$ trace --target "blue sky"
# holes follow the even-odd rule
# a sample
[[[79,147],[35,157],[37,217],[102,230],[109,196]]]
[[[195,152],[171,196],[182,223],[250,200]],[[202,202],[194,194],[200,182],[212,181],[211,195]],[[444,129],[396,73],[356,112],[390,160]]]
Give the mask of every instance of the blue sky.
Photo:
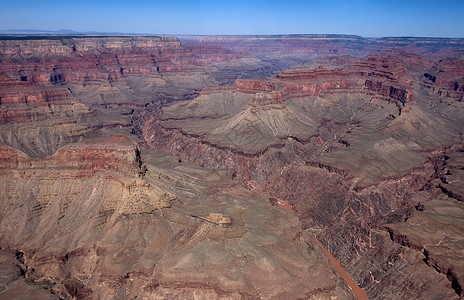
[[[38,29],[51,30],[68,29],[80,31],[168,34],[274,34],[322,33],[353,34],[369,37],[394,36],[464,37],[464,0],[421,0],[370,0],[309,0],[305,1],[289,0],[228,1],[194,0],[187,1],[163,0],[89,1],[85,0],[59,1],[0,0],[0,30],[13,29]]]

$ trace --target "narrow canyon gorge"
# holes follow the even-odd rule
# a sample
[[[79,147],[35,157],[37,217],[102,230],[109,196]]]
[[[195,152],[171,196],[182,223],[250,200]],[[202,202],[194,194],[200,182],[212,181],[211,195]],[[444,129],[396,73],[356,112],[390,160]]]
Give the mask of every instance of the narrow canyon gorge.
[[[414,38],[368,38],[344,35],[200,36],[0,36],[0,299],[409,299],[462,299],[464,278],[464,39]]]

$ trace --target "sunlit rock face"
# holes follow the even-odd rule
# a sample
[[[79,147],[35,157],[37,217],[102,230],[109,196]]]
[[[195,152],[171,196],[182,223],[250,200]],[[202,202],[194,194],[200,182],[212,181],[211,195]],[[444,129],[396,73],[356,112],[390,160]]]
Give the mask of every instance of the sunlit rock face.
[[[0,39],[0,298],[75,299],[89,298],[204,299],[351,299],[357,298],[314,241],[315,235],[372,299],[458,299],[462,293],[464,276],[462,238],[464,163],[463,40],[402,38],[369,39],[353,36],[321,35],[297,35],[293,36],[97,37],[24,37]]]
[[[143,133],[150,146],[210,168],[234,170],[233,177],[258,195],[265,193],[290,203],[305,227],[316,231],[321,238],[373,296],[390,291],[391,298],[434,294],[455,299],[460,292],[462,273],[458,242],[462,235],[449,234],[446,228],[462,218],[462,197],[458,187],[462,181],[458,166],[447,169],[449,157],[458,157],[463,149],[463,104],[458,89],[445,89],[462,79],[463,73],[448,73],[432,83],[428,71],[448,68],[459,60],[432,62],[419,56],[392,52],[359,59],[330,59],[319,64],[289,69],[271,79],[257,80],[237,80],[234,85],[206,89],[194,100],[166,106],[146,122]],[[391,291],[398,280],[422,286],[420,292],[414,288]],[[399,279],[396,273],[403,264],[407,264],[408,272]],[[452,206],[455,212],[445,217],[437,211]],[[436,239],[429,237],[427,232],[435,232]],[[443,236],[448,236],[450,240],[443,245]],[[454,176],[450,183],[445,176]],[[448,187],[457,190],[449,193]]]

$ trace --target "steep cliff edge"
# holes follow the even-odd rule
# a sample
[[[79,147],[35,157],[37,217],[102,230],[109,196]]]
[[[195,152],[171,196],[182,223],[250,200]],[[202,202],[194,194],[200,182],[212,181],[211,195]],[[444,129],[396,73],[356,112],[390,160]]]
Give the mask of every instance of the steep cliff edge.
[[[296,217],[253,196],[239,186],[215,192],[207,191],[209,186],[230,182],[224,174],[191,165],[181,164],[174,158],[145,149],[141,151],[136,144],[121,135],[107,139],[90,139],[62,147],[53,155],[44,159],[30,159],[27,155],[3,144],[0,153],[4,159],[0,173],[1,190],[0,241],[2,249],[0,255],[14,253],[1,262],[9,279],[6,283],[0,281],[0,297],[25,294],[18,287],[32,291],[37,290],[47,298],[69,299],[75,297],[172,297],[178,299],[196,296],[223,299],[247,298],[251,299],[305,298],[331,297],[342,299],[355,299],[348,287],[332,268],[319,249],[315,248]]]
[[[246,54],[241,54],[218,47],[201,47],[185,48],[176,37],[52,37],[0,38],[0,114],[1,140],[33,157],[43,157],[53,154],[59,147],[83,137],[109,135],[104,130],[113,128],[131,130],[131,117],[136,110],[140,110],[150,103],[168,102],[176,100],[193,98],[204,86],[230,81],[240,76],[246,76],[247,70],[268,75],[268,64]]]

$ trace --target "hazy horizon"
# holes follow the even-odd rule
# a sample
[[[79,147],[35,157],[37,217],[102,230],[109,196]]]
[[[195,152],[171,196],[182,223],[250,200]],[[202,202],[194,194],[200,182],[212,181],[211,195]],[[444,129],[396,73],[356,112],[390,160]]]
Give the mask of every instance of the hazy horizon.
[[[397,0],[385,1],[366,1],[362,0],[346,1],[339,0],[331,1],[264,0],[254,1],[212,1],[208,0],[176,1],[166,2],[157,0],[113,1],[87,1],[65,2],[52,0],[45,4],[38,1],[25,0],[21,2],[14,1],[3,3],[0,9],[0,30],[20,30],[25,29],[51,31],[67,29],[78,32],[94,32],[138,34],[187,35],[265,35],[288,34],[343,34],[367,37],[435,37],[464,38],[464,18],[460,17],[464,9],[464,1],[401,1]]]
[[[75,31],[68,29],[62,29],[51,31],[52,30],[29,29],[8,29],[6,30],[0,30],[0,35],[7,36],[16,36],[20,37],[35,36],[42,37],[51,36],[64,36],[62,37],[71,36],[69,37],[78,36],[114,37],[121,36],[169,36],[175,37],[202,36],[231,36],[244,37],[251,36],[249,37],[258,36],[319,36],[354,36],[367,39],[398,38],[408,39],[406,38],[431,39],[464,39],[464,37],[453,37],[431,36],[378,36],[374,37],[370,36],[364,36],[353,34],[331,33],[285,33],[281,34],[277,33],[269,34],[176,34],[154,33],[123,32],[110,32],[88,31]]]

